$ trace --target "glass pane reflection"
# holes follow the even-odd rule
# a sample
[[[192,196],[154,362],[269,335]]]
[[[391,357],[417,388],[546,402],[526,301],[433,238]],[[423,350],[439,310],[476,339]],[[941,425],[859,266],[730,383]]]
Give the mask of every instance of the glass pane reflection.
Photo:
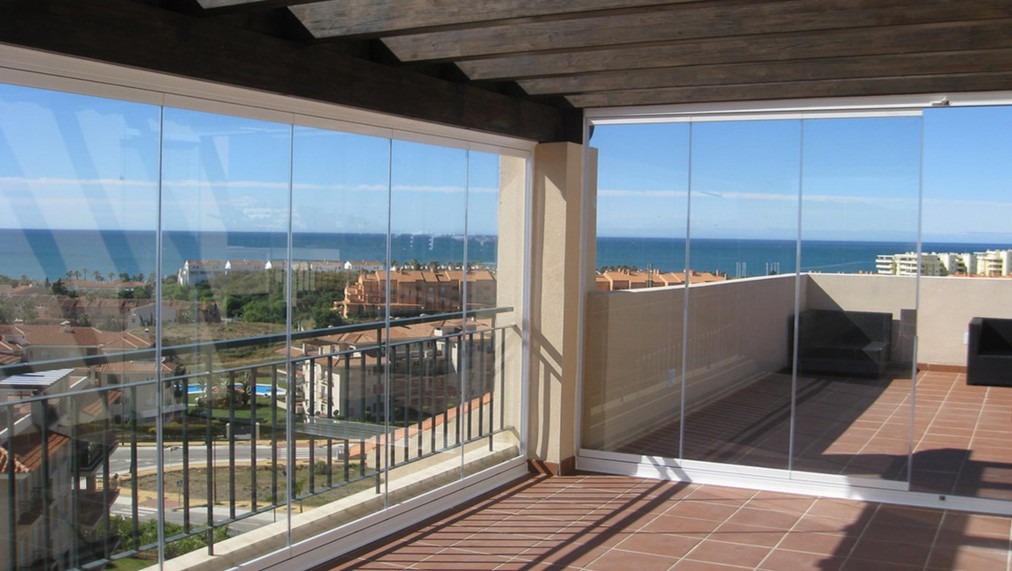
[[[92,568],[114,558],[147,567],[161,559],[204,559],[213,544],[252,530],[273,536],[256,555],[307,538],[354,520],[519,454],[522,280],[527,160],[412,143],[394,143],[391,139],[0,85],[0,275],[0,479],[5,489],[0,512],[13,540],[0,553],[0,568]],[[506,220],[508,245],[499,242],[500,220]],[[386,290],[394,273],[405,287]],[[506,252],[507,272],[499,273],[500,253]]]
[[[4,501],[0,501],[0,517],[8,534],[4,539],[0,565],[4,569],[74,567],[134,550],[151,550],[157,546],[142,537],[142,528],[150,529],[155,519],[135,517],[142,509],[137,495],[121,484],[121,458],[154,439],[157,362],[148,350],[156,344],[149,317],[153,314],[156,272],[155,252],[158,191],[159,109],[151,106],[10,86],[0,86],[0,289],[0,365],[31,363],[33,368],[0,375],[0,461]],[[156,466],[154,455],[138,461],[148,470]],[[134,350],[146,353],[141,361],[122,356]]]
[[[464,150],[398,141],[392,146],[391,193],[391,258],[386,275],[391,297],[388,312],[392,320],[384,334],[389,338],[388,379],[380,419],[386,423],[386,464],[390,466],[387,489],[396,502],[432,488],[434,481],[420,482],[405,476],[404,466],[421,453],[442,481],[460,478],[467,433],[467,404],[464,392],[465,359],[463,309],[466,230],[468,175],[468,153]],[[416,433],[423,416],[429,417],[428,441],[419,445]],[[410,317],[438,315],[441,320],[412,325]]]
[[[292,381],[284,364],[289,265],[287,260],[290,181],[291,126],[177,109],[164,110],[162,226],[163,231],[161,328],[165,352],[178,367],[163,372],[162,423],[164,440],[171,443],[163,449],[164,505],[172,507],[184,534],[204,527],[223,537],[225,530],[244,531],[275,521],[272,513],[257,514],[285,496],[285,477],[296,477],[288,464],[275,462],[262,469],[256,464],[276,442],[285,438],[284,422],[277,419],[276,402],[268,396],[278,390],[292,392]],[[234,348],[206,343],[232,339],[245,340]],[[173,347],[204,343],[198,351],[175,351]],[[240,524],[230,521],[240,517],[249,517]],[[213,448],[206,443],[225,440]]]
[[[905,481],[908,476],[909,431],[912,412],[911,376],[916,322],[916,272],[889,272],[881,264],[889,255],[917,251],[920,183],[921,117],[896,117],[807,120],[804,124],[804,162],[801,264],[807,273],[799,306],[797,403],[794,466],[797,470]]]
[[[1003,364],[1003,341],[995,335],[1012,315],[1012,281],[1005,279],[1010,271],[1006,254],[1012,247],[1012,232],[1008,223],[1012,214],[1012,108],[1004,107],[928,109],[924,114],[925,145],[924,150],[923,245],[925,269],[919,290],[917,408],[911,489],[925,492],[1007,500],[1012,498],[1008,485],[1012,472],[1012,455],[1007,444],[1010,387],[994,382],[1009,372]],[[973,318],[987,319],[989,326],[981,325],[978,335],[970,329]]]
[[[588,322],[592,324],[586,331],[583,400],[583,445],[601,449],[670,457],[678,455],[681,429],[682,333],[684,310],[685,242],[686,238],[689,128],[687,124],[656,124],[652,125],[596,126],[591,144],[597,149],[598,185],[595,292],[589,296],[587,306]]]
[[[790,433],[791,374],[787,363],[788,333],[786,325],[794,310],[801,130],[799,121],[742,121],[693,124],[692,133],[692,162],[689,267],[695,271],[688,289],[685,389],[686,414],[683,456],[692,459],[777,468],[788,468]]]

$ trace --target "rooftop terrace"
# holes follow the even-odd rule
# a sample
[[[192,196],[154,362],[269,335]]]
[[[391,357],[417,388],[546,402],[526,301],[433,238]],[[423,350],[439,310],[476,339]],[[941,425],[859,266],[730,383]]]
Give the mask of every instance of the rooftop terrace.
[[[530,477],[453,513],[444,514],[407,532],[316,569],[322,570],[447,569],[492,570],[684,570],[753,569],[795,571],[801,569],[890,569],[894,570],[935,569],[984,571],[1009,569],[1010,538],[1012,518],[706,485],[589,474],[562,477]]]

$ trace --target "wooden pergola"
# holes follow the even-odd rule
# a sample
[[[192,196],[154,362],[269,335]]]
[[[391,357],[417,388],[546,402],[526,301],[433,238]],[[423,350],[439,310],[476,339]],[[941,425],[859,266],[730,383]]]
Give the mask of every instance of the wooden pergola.
[[[0,0],[0,44],[11,44],[540,141],[581,141],[583,108],[879,95],[1012,90],[1012,0],[77,0]]]

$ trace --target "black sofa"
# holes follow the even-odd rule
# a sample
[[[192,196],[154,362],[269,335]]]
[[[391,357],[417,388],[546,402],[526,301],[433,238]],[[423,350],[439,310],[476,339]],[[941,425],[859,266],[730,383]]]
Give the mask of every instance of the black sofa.
[[[976,317],[970,321],[967,357],[967,384],[974,385],[1003,386],[1012,386],[1012,319]]]
[[[892,332],[892,313],[814,309],[800,312],[798,322],[798,372],[814,372],[847,375],[878,376],[884,372],[890,355]],[[790,330],[793,334],[793,319]],[[790,346],[793,351],[793,339]]]

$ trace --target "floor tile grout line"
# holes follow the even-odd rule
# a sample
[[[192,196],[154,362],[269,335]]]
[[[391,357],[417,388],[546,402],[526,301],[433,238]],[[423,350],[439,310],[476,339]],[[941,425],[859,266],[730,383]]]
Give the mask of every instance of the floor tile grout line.
[[[938,420],[939,417],[946,408],[946,404],[950,403],[950,398],[953,394],[957,385],[956,381],[958,378],[958,374],[948,385],[939,405],[935,410],[929,423],[920,434],[913,446],[914,452],[921,451],[920,446],[928,436]],[[952,483],[949,487],[948,493],[953,493],[960,479],[967,458],[960,460],[960,464]],[[969,442],[966,447],[970,449]],[[917,411],[914,409],[915,416]],[[972,443],[972,436],[970,441]]]
[[[991,387],[987,387],[983,398],[980,403],[969,440],[966,446],[967,450],[973,450],[973,445],[978,426],[989,396],[991,391]],[[962,480],[963,475],[966,468],[967,461],[970,459],[968,454],[962,460],[956,473],[954,488],[951,491],[955,494],[956,488]],[[958,373],[954,379],[952,387],[956,387],[956,382],[959,378]]]
[[[867,506],[875,506],[871,516],[857,535],[853,545],[848,550],[841,563],[841,568],[845,568],[851,560],[854,553],[874,519],[877,516],[882,504],[864,504]]]
[[[806,510],[799,516],[797,520],[777,543],[777,544],[771,547],[764,558],[757,564],[756,568],[761,568],[763,563],[771,556],[774,551],[780,547],[787,538],[797,527],[804,518],[811,513],[811,511],[821,498],[822,497],[816,497]]]
[[[937,524],[930,548],[922,569],[926,571],[929,567],[938,545],[938,539],[945,524],[946,518],[950,516],[949,512],[943,509],[941,517]]]
[[[721,526],[726,524],[737,514],[743,509],[745,505],[759,494],[759,491],[754,491],[749,497],[740,500],[741,502],[737,509],[721,521],[712,526],[712,529],[690,549],[680,557],[678,561],[669,568],[674,567],[686,559],[698,562],[702,560],[690,559],[691,554],[698,549],[701,544],[711,538]],[[687,499],[691,499],[692,495],[691,493]]]
[[[611,497],[609,501],[615,500],[626,494],[636,494],[639,489],[643,487],[641,481],[637,480],[632,480],[617,493],[613,489],[610,493]],[[531,560],[524,558],[524,554],[536,546],[532,545],[526,549],[521,553],[511,557],[509,562],[517,561],[521,561],[525,563],[536,563],[537,559]],[[563,489],[569,489],[574,487],[583,488],[582,484],[589,478],[584,477],[573,480],[573,485],[568,485]],[[577,522],[571,522],[556,532],[578,525]],[[598,507],[591,510],[588,514],[591,515],[599,510],[608,511],[603,508]],[[588,562],[588,565],[592,563],[605,554],[603,554]],[[552,540],[549,538],[544,538],[537,543]],[[575,567],[571,564],[566,564],[566,568]],[[605,553],[609,552],[612,548],[606,548]],[[672,485],[678,485],[678,483],[672,483]],[[586,566],[578,566],[582,569]],[[544,501],[546,498],[538,501]]]

